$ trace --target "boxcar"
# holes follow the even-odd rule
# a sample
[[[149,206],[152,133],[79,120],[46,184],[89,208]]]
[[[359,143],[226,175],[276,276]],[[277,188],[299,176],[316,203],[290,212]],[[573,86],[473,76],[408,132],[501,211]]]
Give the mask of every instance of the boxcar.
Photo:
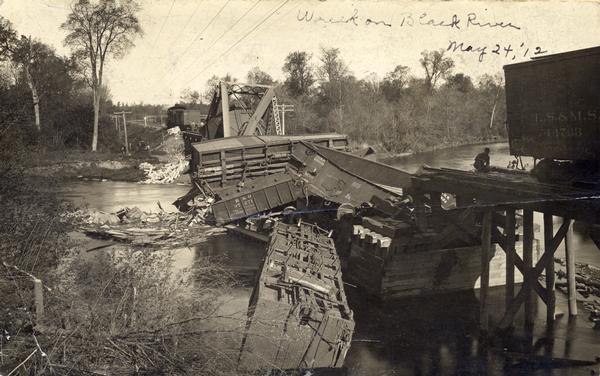
[[[504,66],[506,81],[507,124],[511,154],[515,155],[562,160],[600,160],[600,47],[590,48],[536,58],[530,61]]]

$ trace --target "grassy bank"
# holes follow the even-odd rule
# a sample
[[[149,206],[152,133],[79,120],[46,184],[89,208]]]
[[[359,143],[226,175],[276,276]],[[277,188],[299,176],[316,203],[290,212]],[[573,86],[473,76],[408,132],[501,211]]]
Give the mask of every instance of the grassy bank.
[[[196,257],[193,270],[175,271],[171,254],[124,244],[109,251],[99,249],[89,254],[90,245],[70,235],[78,228],[77,218],[71,208],[57,198],[54,191],[56,180],[52,177],[34,177],[15,174],[0,181],[0,330],[2,360],[0,364],[0,374],[26,375],[101,374],[236,374],[234,364],[214,346],[223,342],[223,332],[214,322],[220,303],[219,299],[233,282],[229,274],[209,257]],[[41,280],[44,303],[44,316],[37,316],[32,277]]]
[[[30,155],[26,173],[31,176],[54,177],[65,179],[89,179],[137,182],[144,179],[144,172],[138,167],[142,163],[149,163],[155,165],[173,160],[182,156],[183,142],[180,135],[168,135],[164,129],[138,129],[134,128],[132,140],[132,147],[129,155],[115,151],[104,151],[92,152],[88,150],[67,149],[61,150],[46,150],[42,148],[38,149]],[[142,141],[149,146],[149,151],[140,146]]]
[[[30,168],[27,169],[27,174],[34,176],[49,177],[56,177],[64,179],[80,179],[82,178],[91,179],[138,182],[144,177],[143,171],[138,168],[141,163],[145,162],[154,164],[159,162],[158,158],[148,153],[126,156],[116,153],[97,153],[77,151],[65,151],[61,152],[53,152],[39,153],[33,158]]]

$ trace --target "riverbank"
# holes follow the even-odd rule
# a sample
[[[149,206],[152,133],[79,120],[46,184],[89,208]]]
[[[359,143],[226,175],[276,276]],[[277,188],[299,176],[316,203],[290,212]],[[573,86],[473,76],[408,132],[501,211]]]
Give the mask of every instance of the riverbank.
[[[128,156],[113,152],[96,152],[76,150],[56,151],[41,151],[31,157],[31,164],[26,170],[26,175],[41,177],[51,177],[68,180],[118,181],[125,182],[141,182],[146,178],[146,174],[140,165],[147,164],[154,166],[154,169],[158,169],[183,158],[183,142],[180,135],[168,135],[161,143],[149,150],[139,150]],[[490,140],[473,140],[449,143],[443,143],[415,152],[394,153],[386,150],[380,145],[372,146],[354,141],[350,142],[351,149],[356,150],[364,149],[370,146],[377,151],[376,157],[379,162],[390,163],[401,158],[416,156],[457,147],[495,144],[507,142],[502,139],[492,139]],[[181,175],[172,182],[184,184],[190,182],[186,175]]]
[[[149,155],[145,156],[125,157],[109,153],[104,153],[95,155],[91,153],[68,152],[57,158],[52,154],[41,155],[25,173],[30,176],[59,178],[67,180],[83,179],[104,181],[108,180],[132,182],[138,182],[144,178],[144,174],[142,170],[137,167],[142,163],[157,163],[158,159]]]
[[[30,162],[25,171],[25,175],[41,177],[52,177],[67,180],[85,180],[135,182],[142,182],[146,177],[146,173],[140,165],[152,165],[157,169],[174,161],[183,159],[183,140],[178,140],[179,136],[170,136],[152,150],[136,150],[129,155],[113,152],[96,152],[77,150],[51,151],[40,151],[31,156]]]
[[[214,328],[215,315],[222,303],[219,299],[235,282],[212,257],[195,258],[192,272],[190,264],[178,271],[171,267],[179,255],[174,248],[185,247],[189,241],[200,242],[212,233],[224,230],[192,226],[184,214],[161,211],[148,215],[132,208],[120,219],[113,215],[90,211],[88,216],[73,210],[74,202],[67,203],[59,188],[79,184],[72,182],[66,184],[53,176],[42,177],[17,176],[12,180],[0,180],[0,343],[0,374],[63,374],[66,369],[75,374],[126,374],[139,373],[158,374],[201,373],[205,366],[221,374],[234,374],[234,364],[213,348],[224,340],[220,331],[213,334],[206,328]],[[100,205],[114,204],[118,196],[109,184],[125,184],[136,193],[124,199],[129,207],[145,197],[138,189],[159,188],[162,192],[160,198],[165,199],[164,191],[172,192],[167,198],[177,197],[173,186],[150,186],[128,183],[98,183],[89,181],[79,183],[102,187],[106,196],[86,191],[86,203],[91,203],[90,196],[97,198]],[[121,221],[134,240],[121,238],[96,240],[85,234],[90,221],[105,217],[113,221]],[[169,245],[169,251],[151,252],[146,242],[153,246],[161,242]],[[152,227],[153,233],[148,232],[144,222]]]
[[[376,148],[378,151],[378,156],[377,160],[383,163],[387,163],[394,160],[429,153],[445,150],[457,147],[462,147],[484,145],[492,145],[496,144],[507,143],[509,139],[499,138],[493,138],[495,139],[483,140],[472,140],[448,143],[443,143],[416,151],[410,151],[397,153],[386,151],[381,152]]]

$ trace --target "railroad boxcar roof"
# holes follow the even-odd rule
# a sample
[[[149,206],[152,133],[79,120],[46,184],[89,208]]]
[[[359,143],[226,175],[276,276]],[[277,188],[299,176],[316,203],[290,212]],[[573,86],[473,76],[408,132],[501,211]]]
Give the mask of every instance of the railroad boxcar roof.
[[[240,136],[209,140],[193,144],[192,146],[197,152],[201,154],[218,151],[223,151],[231,149],[255,147],[261,147],[269,143],[287,143],[300,140],[307,141],[323,139],[333,139],[346,138],[346,136],[334,133],[329,134],[296,135],[284,136]]]
[[[535,57],[528,61],[506,65],[502,68],[505,70],[517,69],[534,65],[548,63],[553,63],[559,61],[589,56],[593,56],[597,55],[600,59],[600,46],[582,49],[560,53]]]

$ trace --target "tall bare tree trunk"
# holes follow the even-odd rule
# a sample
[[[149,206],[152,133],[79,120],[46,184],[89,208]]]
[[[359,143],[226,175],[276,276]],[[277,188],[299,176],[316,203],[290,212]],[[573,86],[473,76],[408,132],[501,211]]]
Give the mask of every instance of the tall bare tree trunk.
[[[27,82],[31,92],[34,109],[35,119],[35,125],[38,132],[41,130],[40,120],[39,105],[39,98],[36,87],[31,76],[28,65],[25,65],[25,70]]]
[[[93,88],[93,96],[94,118],[93,129],[92,150],[93,152],[97,152],[98,134],[99,115],[100,103],[100,95],[99,91],[100,91],[99,87]]]

